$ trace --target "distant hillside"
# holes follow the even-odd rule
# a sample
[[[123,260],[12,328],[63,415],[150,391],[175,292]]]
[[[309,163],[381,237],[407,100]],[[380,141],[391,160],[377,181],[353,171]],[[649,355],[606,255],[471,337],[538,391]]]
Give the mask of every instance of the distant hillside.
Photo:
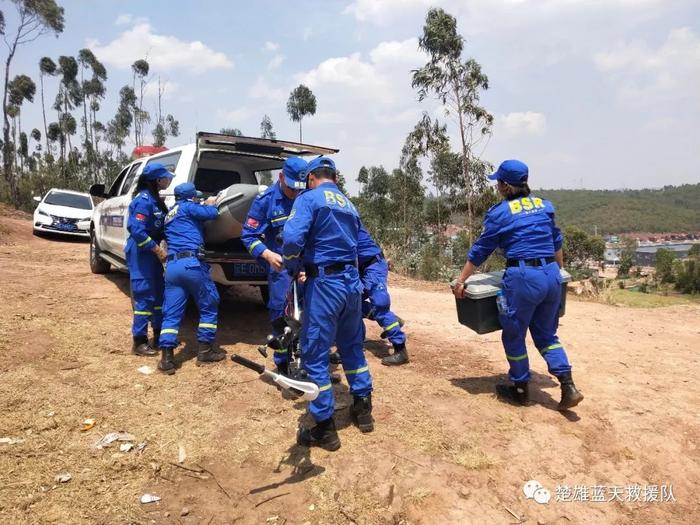
[[[656,190],[534,190],[534,194],[552,201],[557,209],[557,223],[562,226],[569,225],[576,225],[592,233],[597,225],[598,234],[636,232],[644,231],[652,233],[667,232],[694,232],[700,230],[700,184],[675,187],[670,186]]]

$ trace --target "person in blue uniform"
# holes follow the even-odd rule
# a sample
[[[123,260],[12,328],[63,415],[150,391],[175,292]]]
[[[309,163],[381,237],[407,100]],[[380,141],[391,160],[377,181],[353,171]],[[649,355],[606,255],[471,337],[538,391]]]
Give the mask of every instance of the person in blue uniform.
[[[267,305],[270,321],[274,321],[284,315],[285,302],[292,278],[284,271],[282,254],[282,232],[298,193],[306,187],[306,174],[307,162],[300,157],[290,157],[285,161],[277,182],[256,198],[250,209],[242,230],[241,239],[248,252],[267,267],[269,298]],[[287,374],[288,368],[286,348],[274,352],[273,359],[280,373]],[[276,330],[273,324],[273,335],[280,335]]]
[[[287,269],[293,276],[303,272],[305,278],[304,299],[305,306],[300,340],[302,364],[309,376],[320,388],[320,395],[310,403],[309,410],[317,425],[310,428],[301,427],[297,435],[297,444],[304,446],[319,446],[328,450],[336,450],[341,446],[334,422],[334,399],[329,368],[330,347],[335,342],[342,361],[344,370],[353,398],[351,412],[361,432],[373,431],[371,395],[372,381],[363,351],[364,329],[361,310],[362,286],[357,266],[357,248],[360,223],[359,215],[349,198],[342,193],[335,184],[336,169],[333,160],[323,156],[312,160],[308,166],[308,190],[298,196],[283,231],[283,255]]]
[[[364,290],[362,307],[364,317],[375,320],[383,330],[381,337],[390,341],[394,349],[394,353],[382,359],[382,364],[389,366],[401,365],[410,362],[405,343],[406,337],[402,329],[403,324],[399,317],[391,310],[391,301],[388,289],[388,266],[382,251],[361,223],[358,238],[358,256],[359,270]]]
[[[197,333],[198,347],[197,364],[220,361],[225,358],[225,353],[214,347],[217,325],[219,294],[210,275],[210,266],[199,258],[204,243],[203,230],[204,222],[216,219],[219,214],[213,197],[201,204],[193,201],[197,193],[193,183],[184,183],[175,187],[175,205],[169,210],[165,220],[165,236],[168,247],[167,261],[165,275],[165,296],[163,310],[163,323],[159,343],[162,353],[162,358],[158,366],[161,371],[169,375],[175,373],[174,350],[178,343],[177,338],[180,324],[184,315],[189,296],[193,297],[199,311],[199,321]]]
[[[507,260],[502,287],[507,306],[498,314],[502,327],[502,340],[509,365],[509,378],[513,384],[496,385],[498,395],[512,402],[524,405],[529,402],[528,383],[531,377],[525,339],[528,328],[538,350],[547,363],[549,372],[557,377],[561,386],[560,411],[572,408],[584,399],[575,386],[566,352],[557,335],[562,283],[559,269],[563,266],[562,235],[555,223],[555,209],[549,201],[532,196],[528,184],[528,167],[519,160],[505,160],[490,178],[497,181],[497,188],[504,200],[487,211],[482,234],[469,251],[468,259],[453,290],[455,297],[463,298],[465,291],[464,283],[496,248],[502,248]]]
[[[154,336],[153,347],[157,345],[162,323],[163,284],[163,264],[166,254],[160,244],[163,238],[163,221],[168,208],[158,193],[169,186],[174,176],[161,163],[151,163],[145,167],[137,183],[133,198],[128,209],[127,229],[129,233],[125,248],[126,261],[129,272],[133,310],[132,334],[133,338],[132,352],[137,355],[146,356],[158,355],[158,350],[148,345],[148,326],[150,321]]]

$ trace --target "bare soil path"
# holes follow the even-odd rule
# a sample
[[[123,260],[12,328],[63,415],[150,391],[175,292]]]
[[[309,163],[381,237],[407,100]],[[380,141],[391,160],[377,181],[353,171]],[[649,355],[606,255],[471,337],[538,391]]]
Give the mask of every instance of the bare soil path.
[[[493,394],[494,384],[505,377],[506,364],[497,333],[480,337],[457,323],[453,300],[441,287],[394,277],[391,290],[395,309],[406,321],[412,363],[397,369],[382,367],[378,361],[388,351],[375,324],[368,325],[367,355],[375,382],[376,432],[364,436],[349,422],[347,386],[336,385],[342,449],[334,453],[294,447],[295,428],[305,417],[303,404],[282,399],[278,391],[256,379],[253,373],[228,361],[211,367],[195,367],[191,334],[181,349],[182,368],[172,377],[139,373],[138,368],[158,361],[130,355],[130,304],[126,274],[92,275],[88,266],[88,244],[33,237],[27,219],[0,216],[0,438],[14,438],[11,443],[0,442],[0,523],[115,524],[131,523],[216,524],[245,523],[279,524],[586,523],[700,523],[700,382],[700,305],[690,305],[646,310],[615,307],[569,299],[560,334],[573,363],[575,380],[587,398],[573,413],[556,412],[559,390],[536,351],[530,352],[534,376],[534,406],[520,409],[498,401]],[[266,314],[255,289],[241,288],[222,305],[219,339],[224,349],[258,360],[256,349],[267,333]],[[93,447],[100,437],[115,430],[129,432],[145,449],[120,452],[119,442],[101,450]],[[526,499],[521,488],[528,479],[536,479],[553,494],[547,505]],[[671,485],[675,501],[654,501],[654,486]],[[162,501],[143,506],[138,500],[145,493],[158,495]],[[192,334],[197,317],[191,312],[181,333]],[[97,421],[91,430],[81,430],[85,418]],[[54,477],[69,472],[71,480],[60,484]]]

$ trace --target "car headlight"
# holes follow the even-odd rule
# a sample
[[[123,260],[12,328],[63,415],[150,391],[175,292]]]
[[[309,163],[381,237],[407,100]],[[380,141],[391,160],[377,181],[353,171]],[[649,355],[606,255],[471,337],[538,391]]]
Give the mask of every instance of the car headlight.
[[[38,210],[38,214],[43,216],[50,217],[50,215],[42,210],[40,210],[42,209]]]

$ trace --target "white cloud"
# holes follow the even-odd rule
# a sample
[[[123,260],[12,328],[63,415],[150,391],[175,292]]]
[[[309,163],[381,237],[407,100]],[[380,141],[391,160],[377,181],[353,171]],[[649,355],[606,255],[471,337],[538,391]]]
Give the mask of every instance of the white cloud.
[[[130,14],[120,14],[117,18],[115,22],[115,25],[126,25],[130,24],[133,18],[134,17]]]
[[[171,81],[161,81],[160,88],[163,93],[162,98],[165,99],[170,99],[179,89],[179,84]],[[153,79],[147,84],[144,89],[144,96],[148,97],[157,98],[159,85],[157,79]]]
[[[510,136],[533,135],[542,135],[546,128],[546,118],[544,114],[537,112],[528,111],[524,112],[511,112],[500,117],[500,119],[496,119],[496,125],[502,129]]]
[[[344,9],[343,14],[352,14],[359,22],[371,22],[377,24],[385,23],[390,19],[395,16],[419,10],[426,10],[433,5],[441,3],[434,0],[356,0]]]
[[[298,80],[313,89],[330,90],[333,98],[369,100],[374,105],[378,104],[391,105],[401,100],[401,94],[406,95],[406,86],[410,92],[410,70],[420,66],[427,58],[417,50],[417,39],[413,38],[403,41],[382,42],[369,52],[370,61],[363,60],[359,51],[348,56],[331,58],[322,62],[314,69],[298,76]]]
[[[218,117],[226,121],[226,127],[236,127],[241,128],[244,121],[253,115],[253,111],[247,106],[243,106],[232,110],[220,110],[216,113]]]
[[[439,6],[460,19],[461,15],[488,14],[484,21],[500,14],[506,16],[517,14],[518,22],[522,25],[522,14],[531,17],[537,14],[548,14],[577,11],[607,9],[626,9],[630,11],[664,4],[664,0],[472,0],[468,3],[461,0],[355,0],[343,10],[343,14],[352,15],[359,22],[380,25],[392,24],[398,17],[408,17],[427,13],[428,9]],[[472,25],[474,25],[474,16],[469,16]]]
[[[397,41],[383,42],[377,45],[374,49],[370,51],[370,57],[373,63],[378,65],[389,64],[407,64],[412,67],[418,67],[427,61],[427,56],[418,49],[418,38],[412,38],[404,41]]]
[[[643,42],[627,43],[618,44],[614,50],[595,54],[594,61],[599,70],[612,76],[616,82],[619,95],[625,98],[633,97],[644,101],[654,95],[666,94],[673,97],[686,96],[698,97],[698,87],[700,83],[700,38],[688,27],[672,29],[665,42],[659,47],[655,49]]]
[[[95,39],[88,39],[86,44],[102,62],[123,69],[128,69],[135,60],[146,58],[153,69],[159,71],[167,71],[180,69],[200,73],[207,70],[233,67],[232,61],[223,53],[214,51],[200,41],[185,42],[173,36],[155,34],[151,26],[148,22],[139,21],[130,29],[126,31],[110,43],[102,45]]]
[[[248,96],[253,99],[263,99],[270,102],[280,102],[285,100],[289,92],[284,89],[271,86],[264,77],[259,76],[248,91]]]
[[[277,51],[280,47],[279,44],[271,41],[267,41],[264,45],[264,50],[268,51],[273,52]]]
[[[273,70],[278,68],[284,61],[285,60],[285,56],[281,54],[276,54],[270,61],[268,64],[268,69]]]

